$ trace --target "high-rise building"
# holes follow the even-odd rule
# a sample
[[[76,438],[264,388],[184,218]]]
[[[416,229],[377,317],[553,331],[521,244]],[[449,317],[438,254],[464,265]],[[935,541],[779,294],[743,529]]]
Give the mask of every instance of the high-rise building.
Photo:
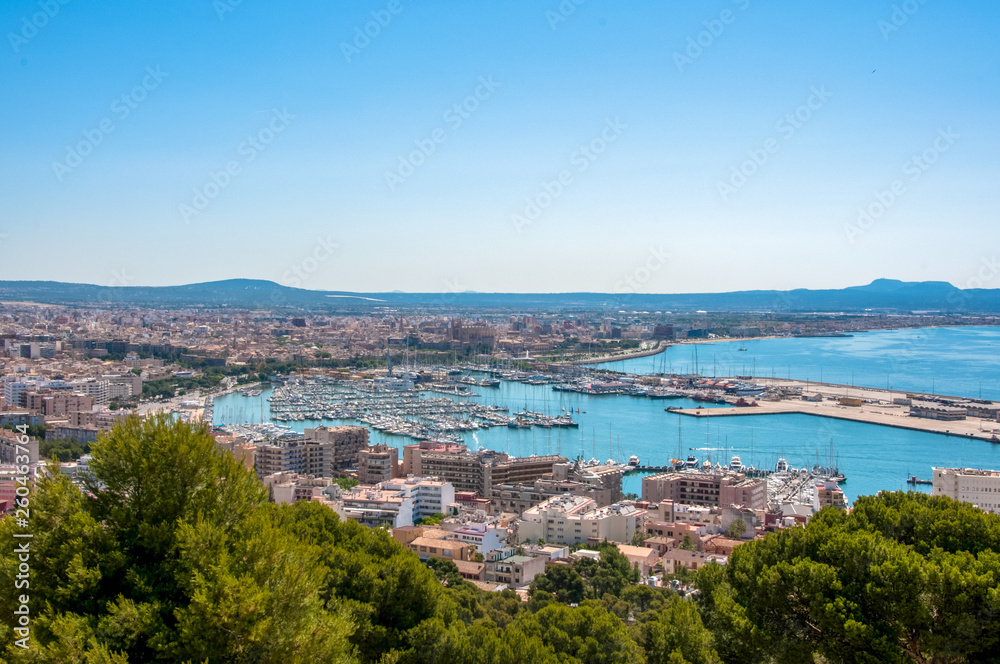
[[[358,479],[361,484],[375,484],[393,479],[399,476],[398,449],[384,444],[379,444],[363,448],[358,455]]]
[[[330,457],[329,461],[331,472],[356,467],[358,463],[358,453],[369,445],[369,432],[366,427],[358,426],[342,426],[328,427],[322,426],[315,428],[305,428],[304,437],[306,443],[328,444]]]

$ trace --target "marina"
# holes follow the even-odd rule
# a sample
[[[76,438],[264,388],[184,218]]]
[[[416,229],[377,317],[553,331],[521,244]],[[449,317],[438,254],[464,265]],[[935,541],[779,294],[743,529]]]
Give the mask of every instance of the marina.
[[[623,490],[639,493],[642,476],[674,467],[677,458],[694,468],[706,462],[727,467],[737,455],[747,474],[768,475],[778,471],[778,462],[810,472],[834,466],[847,480],[842,487],[850,500],[885,489],[929,490],[927,485],[906,482],[915,475],[929,477],[931,466],[1000,468],[1000,445],[989,443],[995,423],[974,418],[956,422],[908,417],[907,408],[891,404],[907,392],[790,378],[753,378],[749,373],[711,382],[769,388],[796,388],[825,394],[823,402],[807,402],[798,397],[772,402],[758,396],[727,394],[721,405],[708,387],[682,388],[683,376],[661,389],[672,394],[668,401],[650,395],[642,375],[592,374],[593,369],[574,367],[554,379],[541,380],[536,373],[503,367],[467,367],[453,370],[462,383],[443,383],[439,392],[425,389],[383,393],[332,382],[310,387],[310,398],[295,397],[290,387],[266,388],[255,398],[236,391],[216,397],[212,411],[215,424],[246,424],[272,421],[298,431],[317,425],[367,424],[373,441],[399,447],[422,437],[462,441],[472,449],[488,448],[518,456],[559,454],[572,458],[611,460],[628,466]],[[990,328],[976,332],[981,342],[969,353],[976,358],[1000,341],[1000,330]],[[851,342],[852,338],[771,339],[774,343],[809,344],[820,354],[825,344]],[[881,347],[880,336],[894,337],[901,332],[920,337],[926,329],[861,334],[875,347]],[[896,379],[903,384],[921,384],[922,367],[913,374],[899,374]],[[835,398],[863,396],[861,407],[840,406]],[[830,367],[839,356],[839,352],[813,360]],[[995,383],[983,384],[983,396],[999,393]],[[566,413],[575,426],[555,426],[555,421]],[[753,349],[757,341],[743,340],[733,347]],[[493,378],[500,385],[487,387],[477,383]],[[732,405],[728,400],[759,404],[753,407]],[[941,377],[927,385],[953,385]],[[658,362],[665,354],[636,361]],[[699,356],[705,356],[706,348],[722,344],[703,344]],[[563,388],[590,385],[590,391]],[[829,462],[831,442],[836,462]],[[949,328],[948,334],[966,334]],[[938,339],[950,344],[950,335]],[[846,373],[841,367],[830,374]],[[829,414],[817,416],[823,407]]]

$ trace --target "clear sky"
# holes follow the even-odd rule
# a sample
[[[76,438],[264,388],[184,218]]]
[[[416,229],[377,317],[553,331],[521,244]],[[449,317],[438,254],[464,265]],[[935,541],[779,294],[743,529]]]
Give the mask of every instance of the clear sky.
[[[395,1],[136,0],[4,0],[0,9],[3,157],[0,166],[0,279],[41,279],[115,285],[168,285],[238,277],[259,278],[310,288],[361,291],[597,291],[688,292],[857,285],[881,277],[999,287],[1000,192],[1000,3],[983,0],[843,0],[834,2],[555,0]]]

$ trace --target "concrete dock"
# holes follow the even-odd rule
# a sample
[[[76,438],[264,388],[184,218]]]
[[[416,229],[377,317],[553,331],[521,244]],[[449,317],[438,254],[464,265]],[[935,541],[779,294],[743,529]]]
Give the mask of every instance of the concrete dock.
[[[779,401],[760,400],[755,407],[668,408],[669,412],[701,418],[706,417],[719,417],[794,414],[801,414],[873,424],[988,441],[995,437],[1000,437],[1000,422],[970,417],[966,420],[942,421],[910,416],[908,406],[886,403],[865,403],[860,406],[844,406],[828,399],[821,402],[788,399]],[[860,388],[851,388],[852,396],[861,396]],[[872,399],[871,391],[862,398]],[[897,397],[906,396],[902,393],[894,392]]]

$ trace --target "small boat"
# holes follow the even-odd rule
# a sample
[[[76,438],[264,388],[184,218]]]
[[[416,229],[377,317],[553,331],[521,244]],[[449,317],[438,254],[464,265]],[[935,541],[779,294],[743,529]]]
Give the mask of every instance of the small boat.
[[[738,348],[737,351],[744,352],[748,351],[747,350],[746,348]]]
[[[639,466],[639,457],[636,455],[631,455],[627,463],[627,465],[631,467],[635,467]]]
[[[735,471],[739,472],[743,469],[743,465],[739,456],[734,455],[731,459],[731,461],[729,465],[729,469]]]

